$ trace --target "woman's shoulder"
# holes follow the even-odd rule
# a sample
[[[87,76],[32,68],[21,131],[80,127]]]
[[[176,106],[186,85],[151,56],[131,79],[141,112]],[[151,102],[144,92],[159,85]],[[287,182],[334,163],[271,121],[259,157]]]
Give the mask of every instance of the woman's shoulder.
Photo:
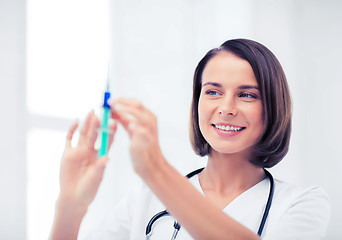
[[[275,187],[274,194],[274,201],[278,201],[290,203],[299,202],[297,201],[304,202],[319,202],[329,204],[329,199],[328,195],[324,189],[321,186],[315,185],[308,187],[304,188],[292,183],[277,179],[275,179],[274,182],[274,189]]]
[[[330,203],[328,195],[322,187],[318,186],[314,186],[303,188],[291,183],[275,179],[274,184],[274,196],[269,218],[267,236],[270,237],[264,239],[293,239],[297,237],[296,239],[320,239],[324,237],[326,233],[330,218]],[[279,235],[280,232],[284,235]]]

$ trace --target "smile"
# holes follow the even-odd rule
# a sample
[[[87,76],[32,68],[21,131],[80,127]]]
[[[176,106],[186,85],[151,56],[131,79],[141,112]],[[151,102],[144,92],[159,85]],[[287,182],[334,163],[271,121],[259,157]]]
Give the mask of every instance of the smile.
[[[230,131],[237,132],[242,130],[246,128],[244,127],[239,127],[227,125],[220,125],[212,124],[215,128],[225,131]]]

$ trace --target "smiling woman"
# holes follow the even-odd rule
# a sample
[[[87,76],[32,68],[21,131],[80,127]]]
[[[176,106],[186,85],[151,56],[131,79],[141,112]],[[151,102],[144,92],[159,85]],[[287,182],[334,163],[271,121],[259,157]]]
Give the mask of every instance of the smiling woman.
[[[257,141],[263,130],[262,109],[262,105],[259,95],[258,85],[254,75],[253,71],[248,62],[227,51],[222,51],[213,57],[207,64],[202,75],[202,88],[198,105],[199,118],[198,120],[201,133],[211,147],[210,155],[214,151],[218,151],[222,153],[232,153],[252,147]],[[217,135],[222,136],[217,139]]]
[[[243,39],[226,41],[219,47],[208,52],[198,65],[195,72],[193,86],[193,98],[191,110],[191,125],[190,130],[192,146],[197,154],[204,156],[210,153],[210,146],[201,133],[198,123],[198,109],[203,89],[208,89],[208,85],[214,86],[216,90],[215,95],[220,95],[223,90],[223,84],[219,82],[213,82],[213,76],[220,81],[226,78],[228,80],[238,76],[240,77],[240,81],[235,88],[235,92],[242,102],[247,102],[260,103],[263,122],[263,129],[258,142],[254,148],[254,158],[250,160],[257,166],[266,167],[271,167],[275,165],[285,156],[288,151],[291,132],[291,102],[290,95],[285,75],[279,62],[272,52],[271,52],[264,46],[256,42]],[[231,66],[233,69],[225,69],[226,66]],[[240,76],[238,70],[245,75]],[[231,55],[230,59],[226,55]]]

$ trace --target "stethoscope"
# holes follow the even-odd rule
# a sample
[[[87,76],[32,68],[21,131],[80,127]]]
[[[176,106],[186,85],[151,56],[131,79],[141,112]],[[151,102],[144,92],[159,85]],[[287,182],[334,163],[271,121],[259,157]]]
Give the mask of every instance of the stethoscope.
[[[270,182],[270,189],[268,199],[266,205],[261,222],[259,226],[258,233],[257,233],[260,237],[261,235],[265,225],[272,202],[274,191],[274,180],[272,174],[265,169],[264,169],[266,176],[269,178]],[[167,210],[164,210],[154,215],[150,220],[147,225],[146,230],[146,240],[149,240],[152,235],[152,228],[154,223],[160,218],[164,216],[168,216],[170,215]],[[177,239],[176,238],[178,233],[181,227],[181,225],[176,221],[178,220],[174,220],[174,231],[171,240]],[[187,178],[190,178],[200,173],[204,168],[200,168],[186,175]]]

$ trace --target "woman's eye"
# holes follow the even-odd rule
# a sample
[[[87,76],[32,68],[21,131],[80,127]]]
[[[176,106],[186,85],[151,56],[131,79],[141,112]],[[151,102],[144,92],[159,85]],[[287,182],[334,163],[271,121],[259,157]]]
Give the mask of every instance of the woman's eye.
[[[242,93],[238,96],[244,98],[257,98],[257,96],[253,94],[249,93]]]
[[[209,90],[205,92],[207,95],[215,96],[220,94],[216,91],[212,90]]]

